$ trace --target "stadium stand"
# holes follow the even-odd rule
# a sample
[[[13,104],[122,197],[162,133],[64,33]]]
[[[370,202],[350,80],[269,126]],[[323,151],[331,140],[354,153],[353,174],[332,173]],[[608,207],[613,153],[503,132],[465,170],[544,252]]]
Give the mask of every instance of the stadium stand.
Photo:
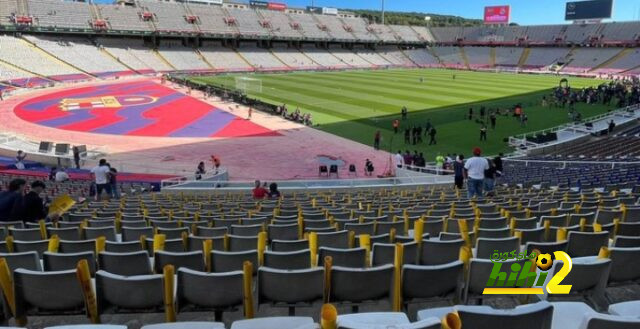
[[[145,31],[149,32],[153,30],[152,26],[150,26],[150,23],[143,20],[140,10],[138,8],[120,5],[105,5],[96,5],[102,18],[109,23],[109,29],[118,30]]]
[[[581,25],[574,24],[565,26],[564,33],[563,33],[565,42],[581,44],[588,41],[592,38],[598,38],[599,36],[598,31],[602,28],[602,24],[595,24]]]
[[[418,65],[422,67],[434,67],[439,66],[439,61],[435,56],[431,54],[430,50],[426,49],[419,49],[404,50],[404,54],[406,55],[414,62]]]
[[[329,39],[328,29],[325,26],[322,30],[322,25],[317,21],[313,15],[305,14],[290,13],[289,15],[292,20],[292,24],[299,27],[300,30],[305,37],[309,39]]]
[[[284,45],[281,47],[274,47],[271,51],[275,57],[288,66],[292,68],[311,68],[318,67],[318,64],[305,55],[299,50],[295,48],[288,48]]]
[[[432,42],[436,41],[430,30],[425,27],[421,26],[412,26],[412,29],[418,34],[421,41]]]
[[[325,28],[327,32],[331,37],[332,39],[341,40],[348,40],[356,38],[352,33],[345,30],[345,25],[339,18],[335,16],[325,15],[321,15],[313,14],[312,16],[317,20],[317,24]]]
[[[96,40],[96,44],[114,57],[118,61],[124,65],[140,73],[150,73],[156,70],[150,65],[144,62],[134,55],[131,49],[137,47],[135,46],[141,44],[139,40],[127,39],[100,38]],[[164,70],[171,69],[165,65]],[[144,48],[140,47],[138,48],[142,49]],[[161,61],[159,65],[162,65]]]
[[[463,47],[468,60],[469,66],[472,68],[486,67],[490,65],[490,55],[491,49],[488,47]]]
[[[357,40],[370,41],[375,41],[379,40],[375,33],[368,29],[368,24],[364,19],[360,18],[341,18],[345,25],[345,28],[350,29],[353,34]]]
[[[184,4],[173,2],[162,2],[142,0],[139,3],[142,9],[153,14],[153,23],[158,31],[165,31],[194,32],[198,30],[195,24],[191,24],[186,20],[187,13]]]
[[[522,55],[523,50],[522,48],[508,47],[496,47],[496,56],[495,65],[498,66],[512,67],[517,66]]]
[[[548,48],[531,48],[527,59],[524,66],[527,68],[539,68],[548,66],[560,62],[564,62],[565,57],[569,54],[570,49],[566,48]]]
[[[17,0],[0,0],[0,24],[4,24],[8,25],[13,23],[13,15],[17,15],[18,11]]]
[[[621,51],[628,52],[623,57],[605,65],[594,71],[596,73],[614,74],[622,72],[636,68],[640,62],[640,51],[637,49],[630,49]]]
[[[374,65],[379,66],[384,66],[391,65],[391,63],[383,57],[381,56],[376,52],[371,50],[363,49],[354,49],[355,53],[362,58],[368,62]]]
[[[91,23],[94,19],[89,6],[83,3],[49,0],[28,0],[29,15],[33,18],[33,25],[37,26],[48,27],[87,29],[92,29]]]
[[[313,47],[307,47],[303,49],[304,54],[314,61],[322,66],[327,67],[342,67],[349,66],[331,53],[331,52]]]
[[[341,49],[335,48],[337,49],[330,49],[331,54],[335,56],[345,64],[354,67],[370,67],[371,63],[368,62],[364,59],[356,54],[352,51],[347,49]]]
[[[610,59],[622,50],[619,48],[576,48],[567,56],[567,64],[563,67],[562,71],[567,72],[586,72]]]
[[[415,66],[415,63],[411,61],[411,59],[406,56],[403,52],[396,47],[390,46],[383,46],[377,48],[377,53],[393,65],[404,66],[410,67],[411,66]]]
[[[178,41],[164,41],[160,47],[158,47],[158,53],[171,64],[171,66],[179,70],[202,70],[211,69],[198,55],[193,48],[182,46]]]
[[[198,18],[199,25],[198,26],[200,31],[211,34],[230,35],[238,35],[238,29],[235,21],[227,23],[226,20],[232,16],[223,8],[219,6],[204,5],[195,3],[187,3],[186,5],[189,11]]]
[[[224,48],[217,42],[205,41],[202,48],[199,49],[200,52],[207,61],[209,63],[216,69],[243,70],[249,70],[253,68],[236,52],[232,49]]]
[[[618,43],[625,43],[636,41],[638,38],[638,32],[640,29],[640,23],[636,22],[619,22],[615,24],[604,24],[602,31],[602,35],[605,39],[605,43],[608,43],[607,40],[614,40]]]
[[[416,31],[409,26],[401,25],[390,25],[391,30],[399,37],[404,41],[407,42],[419,42],[421,41],[420,36]]]
[[[269,30],[261,25],[260,24],[261,19],[256,11],[248,9],[227,8],[229,15],[235,19],[239,32],[244,35],[258,37],[269,36]]]
[[[435,47],[431,48],[434,53],[445,67],[450,67],[463,68],[466,66],[464,60],[461,56],[461,52],[459,47],[445,46],[441,47]]]
[[[452,43],[457,41],[462,38],[462,28],[458,27],[453,27],[449,28],[443,27],[434,27],[430,29],[433,35],[435,40],[442,43]]]
[[[243,58],[255,68],[265,69],[286,68],[286,65],[270,52],[266,49],[255,47],[242,47],[237,49],[239,54]]]
[[[292,38],[300,38],[303,36],[300,30],[294,29],[292,26],[292,22],[288,15],[282,12],[270,10],[257,10],[258,14],[263,18],[263,22],[267,25],[273,35]]]
[[[121,72],[128,71],[126,67],[116,61],[111,57],[101,52],[99,48],[92,44],[88,39],[74,38],[66,38],[62,39],[53,37],[35,36],[25,36],[25,38],[40,48],[60,59],[75,66],[85,72],[88,72],[93,74]]]
[[[399,36],[397,36],[395,32],[391,29],[391,27],[387,25],[375,24],[371,24],[370,27],[378,36],[380,40],[390,42],[395,42],[399,41]]]
[[[30,72],[43,76],[53,77],[80,74],[81,72],[74,68],[58,61],[38,50],[32,45],[21,39],[8,36],[0,36],[0,47],[4,50],[0,52],[0,59],[8,63],[10,63]]]
[[[562,34],[562,25],[543,25],[541,26],[531,26],[527,27],[527,41],[531,44],[548,43],[555,42],[556,38],[561,38]]]

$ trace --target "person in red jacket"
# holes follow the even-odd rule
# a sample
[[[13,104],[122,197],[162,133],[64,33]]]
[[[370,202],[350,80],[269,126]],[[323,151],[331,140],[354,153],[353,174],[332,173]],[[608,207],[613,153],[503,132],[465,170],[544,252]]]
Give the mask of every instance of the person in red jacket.
[[[252,194],[254,199],[263,199],[267,197],[268,193],[268,191],[263,187],[262,186],[260,181],[258,180],[256,180],[254,189],[252,190]]]

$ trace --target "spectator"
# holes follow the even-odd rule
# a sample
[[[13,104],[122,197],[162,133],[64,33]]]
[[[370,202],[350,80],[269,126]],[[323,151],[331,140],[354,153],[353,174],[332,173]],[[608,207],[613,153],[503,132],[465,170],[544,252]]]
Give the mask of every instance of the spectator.
[[[119,199],[120,198],[120,194],[117,185],[117,170],[114,168],[109,165],[111,164],[106,164],[109,168],[109,182],[111,190],[111,197],[115,199]]]
[[[18,207],[20,203],[22,203],[24,191],[27,182],[23,179],[18,178],[12,180],[9,184],[7,191],[0,192],[0,221],[9,221],[14,220],[17,214],[16,212]]]
[[[613,119],[609,122],[608,127],[608,133],[611,134],[615,128],[616,126],[616,125]]]
[[[474,197],[482,197],[483,189],[483,183],[485,175],[484,172],[485,170],[489,169],[489,165],[486,159],[481,157],[482,150],[477,147],[473,149],[473,157],[466,161],[464,168],[465,168],[465,176],[467,179],[468,196],[470,199]]]
[[[17,153],[16,157],[16,161],[15,165],[16,169],[23,170],[25,169],[24,161],[27,156],[27,154],[21,150],[18,150]]]
[[[202,160],[198,165],[195,174],[195,179],[197,180],[201,180],[203,175],[206,173],[205,166],[204,162]]]
[[[413,164],[413,158],[409,150],[406,150],[405,155],[404,153],[403,159],[404,164],[408,166]]]
[[[263,187],[261,186],[261,182],[258,180],[256,180],[254,189],[252,191],[253,198],[258,200],[263,199],[268,196],[268,191]]]
[[[374,167],[373,164],[370,159],[366,159],[365,164],[365,176],[372,176],[374,171]]]
[[[496,171],[495,166],[492,160],[490,159],[486,159],[488,164],[488,168],[484,172],[484,179],[483,186],[485,193],[486,191],[487,196],[493,196],[493,194],[495,183],[495,177]]]
[[[397,168],[402,168],[404,165],[404,158],[400,150],[398,150],[398,152],[395,156],[395,164]]]
[[[496,177],[501,177],[504,169],[503,168],[503,163],[502,156],[503,158],[503,153],[499,153],[499,155],[495,157],[493,161],[495,166],[496,173]]]
[[[98,166],[94,167],[91,171],[91,173],[95,181],[96,187],[96,201],[100,201],[101,195],[104,190],[109,197],[111,194],[111,186],[109,183],[110,169],[107,165],[106,159],[100,159]]]
[[[57,171],[57,167],[53,166],[55,167],[51,167],[48,177],[48,180],[51,181],[55,181]]]
[[[48,207],[45,202],[40,196],[46,188],[45,182],[40,181],[32,181],[30,191],[24,197],[17,211],[20,215],[20,220],[27,222],[37,222],[40,220],[57,220],[59,216],[58,214],[54,214],[48,215]]]
[[[70,178],[68,174],[67,172],[66,174],[65,168],[62,167],[61,169],[56,172],[55,177],[55,181],[58,182],[64,182],[69,180]]]
[[[463,188],[464,180],[464,155],[460,154],[457,158],[455,162],[453,163],[454,177],[454,187],[460,190]]]
[[[269,189],[268,196],[270,199],[279,199],[281,196],[281,194],[278,189],[278,185],[274,182],[269,185]]]
[[[379,150],[380,146],[380,144],[381,134],[379,130],[377,130],[374,137],[374,144],[373,146],[375,150]]]
[[[80,169],[80,155],[79,148],[76,146],[75,145],[72,149],[73,153],[74,161],[76,168],[76,169]]]
[[[435,159],[436,166],[438,170],[439,173],[441,169],[444,169],[445,158],[442,154],[438,153]]]
[[[215,170],[216,175],[217,174],[220,166],[221,166],[221,161],[219,157],[215,155],[211,155],[211,159]]]

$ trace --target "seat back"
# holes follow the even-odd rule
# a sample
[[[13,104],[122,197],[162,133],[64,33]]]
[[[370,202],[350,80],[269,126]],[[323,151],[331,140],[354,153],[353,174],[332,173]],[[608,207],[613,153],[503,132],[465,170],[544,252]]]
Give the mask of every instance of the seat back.
[[[640,279],[640,263],[636,260],[640,259],[640,247],[630,248],[626,248],[612,247],[614,248],[609,248],[610,252],[609,258],[611,259],[611,268],[609,276],[609,282],[617,282],[636,281]]]
[[[454,261],[446,264],[436,265],[404,265],[402,271],[402,297],[405,302],[409,302],[415,299],[424,299],[438,297],[453,294],[454,299],[459,298],[459,287],[462,287],[462,277],[464,265],[461,261]],[[425,282],[437,282],[437,284],[425,284]]]
[[[494,239],[490,238],[478,238],[476,244],[476,258],[482,258],[489,259],[493,253],[497,250],[502,253],[503,252],[510,252],[514,249],[518,254],[519,250],[519,239],[516,237],[510,237],[508,238],[498,238]]]
[[[575,257],[592,256],[598,255],[601,246],[608,246],[609,236],[609,231],[597,232],[580,232],[572,231],[568,233],[567,246],[567,252],[571,258]]]
[[[366,268],[354,268],[337,266],[333,266],[331,270],[331,283],[330,302],[348,302],[354,304],[360,303],[364,301],[375,301],[390,298],[394,266],[390,264],[376,267]]]
[[[29,251],[27,252],[1,253],[0,254],[0,258],[5,258],[6,261],[9,268],[12,272],[17,269],[21,268],[33,271],[42,271],[38,253],[34,251]]]
[[[444,241],[428,240],[422,241],[422,248],[419,252],[419,264],[424,265],[437,265],[449,263],[459,259],[460,248],[464,245],[464,242],[462,239]]]
[[[84,299],[82,289],[79,282],[76,277],[76,270],[45,272],[34,271],[23,269],[18,269],[14,271],[14,278],[16,309],[16,316],[23,316],[29,313],[35,313],[46,314],[50,312],[58,313],[71,311],[75,313],[82,313],[84,306]]]
[[[99,269],[111,273],[124,276],[146,275],[153,274],[148,254],[146,251],[142,251],[127,253],[114,253],[107,251],[99,253],[98,258]]]
[[[147,238],[152,238],[154,235],[154,231],[153,227],[126,227],[122,226],[122,241],[139,241],[141,236],[145,236]]]
[[[242,270],[245,261],[249,261],[253,264],[254,272],[255,272],[259,264],[258,259],[258,254],[257,250],[252,250],[235,252],[231,252],[217,251],[215,250],[211,252],[211,262],[212,272],[225,272]]]
[[[305,269],[311,267],[311,254],[309,249],[304,250],[288,252],[283,252],[265,251],[264,256],[264,266],[277,269],[293,270],[298,269]]]
[[[222,273],[209,273],[196,271],[183,267],[177,270],[177,283],[176,300],[179,310],[190,306],[194,306],[200,309],[229,309],[243,304],[243,271],[234,271]]]
[[[496,324],[500,324],[500,327],[507,328],[530,329],[551,329],[553,314],[553,307],[550,303],[544,302],[534,304],[519,306],[514,309],[508,310],[487,310],[483,308],[471,306],[460,306],[456,307],[461,322],[470,328],[479,329],[491,329],[495,328]]]
[[[381,243],[374,243],[372,249],[372,266],[379,266],[387,264],[394,264],[395,256],[395,244]],[[418,257],[418,242],[411,242],[409,243],[404,243],[403,264],[418,264],[417,256]]]
[[[279,270],[261,266],[258,270],[257,286],[258,290],[258,304],[273,303],[283,303],[289,305],[295,305],[299,303],[309,303],[323,299],[324,281],[324,269],[320,267],[310,269],[296,270]]]
[[[366,266],[366,249],[362,248],[340,249],[336,248],[320,247],[318,252],[319,258],[318,260],[319,266],[323,266],[324,264],[325,257],[329,256],[332,257],[332,264],[335,266],[349,267],[358,268],[362,268]]]
[[[116,236],[116,231],[114,226],[108,226],[104,227],[85,227],[84,232],[85,238],[89,240],[92,239],[96,239],[99,237],[103,236],[109,241],[117,241]]]
[[[159,274],[146,275],[124,276],[118,275],[101,270],[96,273],[96,296],[98,307],[101,313],[106,313],[118,311],[161,310],[164,305],[164,298],[163,275]]]
[[[180,252],[157,251],[154,255],[154,267],[155,273],[162,273],[165,266],[170,264],[174,266],[175,269],[188,268],[197,271],[204,271],[205,269],[203,251]]]

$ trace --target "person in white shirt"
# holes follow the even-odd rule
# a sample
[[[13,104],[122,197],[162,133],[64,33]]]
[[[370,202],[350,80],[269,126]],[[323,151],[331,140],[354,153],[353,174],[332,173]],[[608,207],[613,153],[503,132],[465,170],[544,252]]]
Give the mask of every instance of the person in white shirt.
[[[404,158],[401,152],[402,151],[398,151],[397,155],[396,153],[394,158],[395,162],[397,168],[402,168],[404,165]]]
[[[471,199],[475,196],[478,197],[482,197],[483,193],[483,186],[485,174],[485,170],[489,170],[489,164],[487,160],[481,156],[482,152],[480,148],[477,147],[473,149],[473,157],[467,160],[464,167],[467,180],[468,198]]]
[[[66,172],[64,168],[61,168],[56,172],[55,177],[55,181],[58,182],[64,182],[69,180],[70,178],[68,174]]]
[[[92,176],[95,180],[96,188],[96,201],[99,201],[103,190],[105,191],[108,198],[111,194],[110,175],[110,169],[107,164],[106,159],[100,159],[98,166],[94,167],[91,171]]]

